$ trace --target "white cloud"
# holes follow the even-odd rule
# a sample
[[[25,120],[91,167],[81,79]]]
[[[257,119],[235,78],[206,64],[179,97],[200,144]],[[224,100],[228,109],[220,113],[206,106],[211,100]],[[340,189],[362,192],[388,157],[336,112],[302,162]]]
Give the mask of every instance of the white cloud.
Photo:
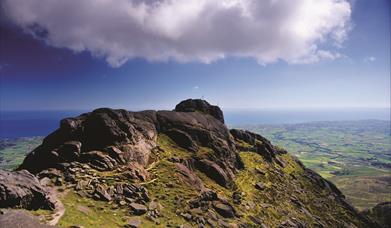
[[[255,58],[260,64],[267,64],[281,60],[291,63],[310,63],[325,59],[335,59],[340,55],[319,47],[332,42],[337,49],[345,39],[350,28],[351,5],[348,0],[181,0],[25,0],[4,0],[3,5],[7,15],[12,21],[48,44],[55,47],[68,48],[76,52],[89,51],[95,56],[104,58],[112,67],[119,67],[129,59],[140,57],[152,61],[163,61],[172,60],[180,62],[197,61],[207,63],[230,56]]]
[[[373,56],[368,56],[364,58],[363,61],[367,63],[368,62],[373,62],[377,59]]]
[[[194,85],[193,90],[199,90],[199,86],[195,86]]]

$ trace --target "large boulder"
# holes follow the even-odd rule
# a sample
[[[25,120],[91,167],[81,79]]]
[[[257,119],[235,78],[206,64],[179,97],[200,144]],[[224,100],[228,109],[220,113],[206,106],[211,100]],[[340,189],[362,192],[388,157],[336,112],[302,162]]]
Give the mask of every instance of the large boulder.
[[[40,184],[39,180],[32,174],[25,170],[14,172],[0,170],[0,208],[14,208],[37,209],[54,209],[54,203],[49,200],[48,194],[45,190]]]
[[[25,211],[19,210],[8,210],[4,212],[2,213],[4,214],[0,214],[0,227],[3,228],[55,228],[55,226],[45,225],[47,224],[41,224],[38,218]]]
[[[208,114],[212,116],[223,123],[224,123],[224,118],[222,110],[217,106],[210,105],[207,101],[199,99],[189,99],[181,102],[175,107],[175,111],[180,112],[200,112],[206,114]]]

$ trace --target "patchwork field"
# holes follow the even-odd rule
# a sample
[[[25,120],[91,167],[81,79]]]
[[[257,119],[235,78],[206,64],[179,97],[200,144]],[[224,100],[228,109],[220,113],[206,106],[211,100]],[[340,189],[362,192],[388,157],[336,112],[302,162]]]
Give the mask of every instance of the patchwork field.
[[[9,139],[0,139],[0,169],[11,170],[15,169],[19,164],[21,164],[27,153],[31,151],[42,143],[43,137],[21,137],[23,138]]]
[[[391,200],[391,142],[390,121],[366,120],[364,121],[347,121],[325,122],[318,122],[299,124],[275,125],[258,125],[234,126],[259,133],[272,141],[273,144],[283,147],[296,156],[308,167],[316,171],[326,178],[335,183],[344,193],[349,201],[355,205],[358,209],[362,209],[373,206],[378,203]]]

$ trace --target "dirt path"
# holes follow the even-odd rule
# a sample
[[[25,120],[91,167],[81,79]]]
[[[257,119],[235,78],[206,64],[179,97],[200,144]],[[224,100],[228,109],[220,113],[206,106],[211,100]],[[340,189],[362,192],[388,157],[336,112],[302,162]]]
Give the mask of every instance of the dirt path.
[[[56,225],[64,214],[65,212],[65,208],[62,202],[60,201],[59,196],[62,195],[66,194],[68,192],[65,192],[59,193],[55,187],[50,187],[52,188],[48,188],[49,196],[49,198],[53,201],[51,202],[55,202],[55,208],[53,212],[52,219],[48,221],[47,225],[52,225],[52,226]]]

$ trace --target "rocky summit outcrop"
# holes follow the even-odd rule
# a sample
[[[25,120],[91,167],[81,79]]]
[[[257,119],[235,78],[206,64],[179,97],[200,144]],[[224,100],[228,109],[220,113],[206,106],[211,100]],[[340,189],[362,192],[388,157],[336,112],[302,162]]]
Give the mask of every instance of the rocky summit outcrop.
[[[208,114],[214,117],[218,120],[224,123],[224,118],[222,110],[217,106],[210,105],[207,101],[199,99],[189,99],[184,101],[183,101],[176,105],[175,110],[177,112],[201,112],[205,114]]]
[[[16,172],[0,172],[0,207],[11,207],[32,209],[45,208],[50,209],[53,205],[47,199],[43,186],[52,188],[60,192],[66,210],[73,211],[62,218],[57,218],[62,226],[108,227],[114,226],[135,227],[347,227],[378,227],[365,215],[359,214],[345,199],[342,193],[334,185],[303,165],[298,159],[288,154],[286,150],[275,146],[262,136],[248,131],[234,129],[229,130],[224,123],[223,113],[219,107],[211,105],[206,101],[189,99],[179,103],[173,111],[148,111],[134,112],[104,108],[95,110],[76,117],[62,120],[58,129],[44,139],[42,144],[29,153]],[[92,219],[90,213],[107,219]]]
[[[217,106],[213,106],[202,100],[190,100],[179,103],[174,111],[155,111],[129,112],[124,110],[98,109],[75,118],[69,118],[61,121],[60,128],[45,138],[42,144],[28,155],[18,170],[26,169],[33,173],[37,173],[48,168],[63,168],[65,164],[76,161],[88,164],[100,170],[110,170],[133,161],[146,167],[150,161],[150,153],[156,146],[157,135],[161,133],[167,135],[180,146],[193,152],[191,159],[198,169],[215,179],[223,186],[231,186],[236,169],[240,169],[243,165],[236,151],[235,144],[229,131],[224,124],[222,112]],[[210,148],[211,153],[197,154],[199,147]]]
[[[38,209],[54,209],[54,203],[50,201],[47,191],[41,186],[39,180],[32,174],[25,170],[20,171],[16,172],[11,172],[0,170],[0,208],[5,208],[10,207],[15,208]]]

